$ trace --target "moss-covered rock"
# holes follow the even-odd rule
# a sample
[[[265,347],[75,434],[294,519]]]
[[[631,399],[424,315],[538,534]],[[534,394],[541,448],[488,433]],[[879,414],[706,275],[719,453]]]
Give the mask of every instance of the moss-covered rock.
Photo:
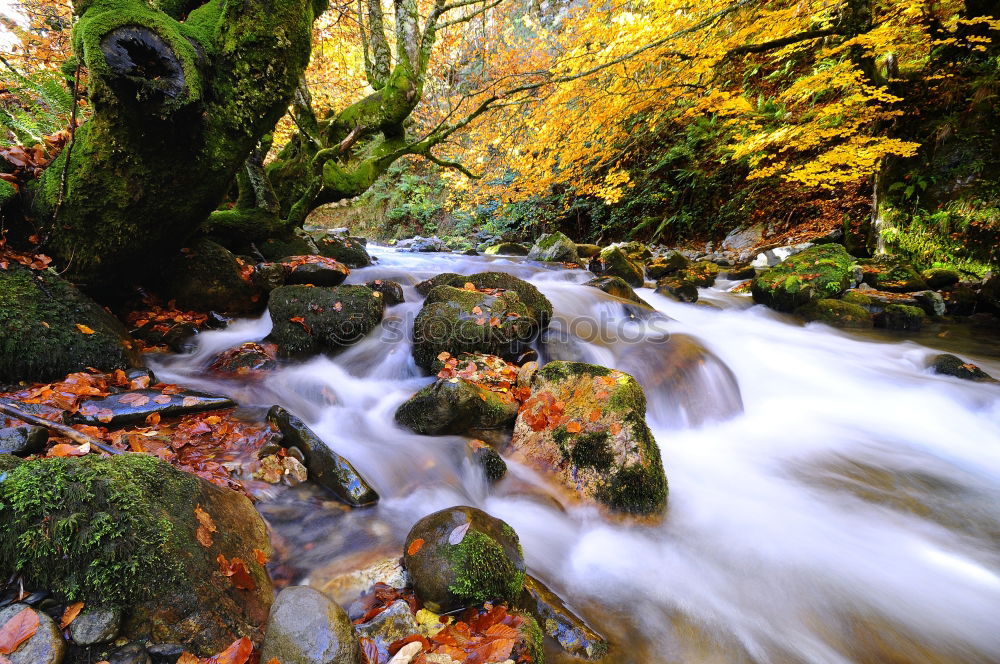
[[[926,290],[929,286],[911,265],[893,260],[877,259],[862,261],[863,281],[881,291],[894,292],[912,292]]]
[[[320,255],[337,260],[351,268],[361,268],[372,264],[372,260],[365,246],[357,239],[347,236],[326,234],[314,240]]]
[[[421,434],[434,435],[449,433],[460,434],[477,429],[489,429],[507,426],[513,423],[517,415],[519,404],[509,393],[496,392],[464,378],[439,379],[433,384],[420,390],[397,409],[395,419],[397,423]]]
[[[602,504],[615,511],[638,514],[654,514],[662,511],[666,506],[667,484],[658,447],[645,421],[646,400],[642,389],[632,377],[622,372],[590,364],[560,361],[547,364],[534,376],[530,398],[523,405],[516,422],[511,448],[530,466],[541,473],[552,476],[581,499]]]
[[[299,228],[292,232],[270,238],[258,245],[257,249],[264,258],[270,261],[276,261],[286,256],[322,254],[316,243],[310,236]]]
[[[690,262],[688,258],[676,250],[671,250],[662,255],[654,257],[646,261],[645,266],[645,270],[646,274],[650,279],[657,280],[667,276],[675,274],[687,267]]]
[[[576,244],[577,254],[582,259],[588,259],[597,256],[601,250],[601,246],[594,244]]]
[[[415,285],[416,291],[421,295],[425,296],[434,288],[441,285],[458,285],[460,288],[463,284],[458,281],[466,279],[466,277],[455,273],[448,272],[436,275],[429,279],[420,282]]]
[[[968,285],[958,284],[946,290],[940,291],[945,303],[947,313],[952,315],[963,316],[968,316],[976,313],[979,303],[979,297],[976,291]]]
[[[12,262],[5,270],[0,270],[0,383],[13,383],[19,381],[48,381],[91,367],[106,371],[127,368],[136,358],[121,323],[69,283],[49,271],[35,271]]]
[[[381,293],[386,306],[393,306],[404,302],[404,293],[401,285],[395,281],[377,279],[368,282],[364,285],[376,292]]]
[[[872,298],[857,290],[849,290],[842,295],[840,299],[844,302],[858,306],[870,311],[874,305]]]
[[[487,247],[483,252],[486,255],[511,256],[527,256],[529,252],[529,248],[521,244],[512,242],[504,242]]]
[[[179,643],[206,656],[215,653],[242,635],[258,640],[274,594],[266,571],[256,558],[253,550],[270,551],[266,527],[246,496],[216,486],[147,455],[129,454],[105,459],[93,456],[25,461],[8,470],[0,486],[0,567],[21,572],[33,585],[49,589],[62,601],[84,601],[88,607],[117,606],[128,609],[122,635],[129,639]],[[218,556],[243,561],[249,576],[242,590],[219,572]],[[216,528],[207,547],[198,541],[196,508],[208,514]]]
[[[525,586],[520,605],[536,618],[540,627],[569,654],[586,660],[599,660],[608,654],[608,641],[594,630],[582,619],[566,606],[562,599],[540,581],[530,575],[526,575]]]
[[[507,467],[506,463],[499,453],[492,447],[483,441],[479,440],[472,440],[469,444],[469,450],[472,462],[481,468],[486,479],[490,483],[497,482],[505,476],[507,471]]]
[[[580,259],[576,249],[575,243],[562,233],[558,231],[550,234],[544,234],[538,238],[526,257],[531,260],[551,262],[581,263]]]
[[[992,377],[976,365],[965,361],[955,355],[947,354],[940,354],[933,357],[931,365],[934,373],[950,376],[966,380],[981,382],[996,382]]]
[[[715,282],[720,270],[718,265],[710,261],[698,261],[692,263],[678,273],[678,277],[683,280],[691,283],[698,287],[711,287]]]
[[[439,613],[480,605],[488,601],[505,601],[513,603],[520,597],[525,580],[523,553],[516,533],[509,525],[476,508],[461,506],[448,508],[424,517],[413,526],[406,538],[404,564],[412,579],[415,592],[428,608]]]
[[[944,288],[952,286],[958,283],[961,279],[961,273],[957,270],[949,268],[930,268],[921,272],[921,276],[929,288],[936,289]]]
[[[181,251],[166,264],[158,281],[157,289],[166,300],[175,300],[179,308],[205,312],[212,310],[237,314],[262,310],[264,303],[261,292],[244,273],[243,264],[227,249],[209,239],[200,239]]]
[[[620,278],[630,285],[635,287],[642,286],[644,281],[643,271],[639,265],[628,258],[624,251],[619,246],[611,246],[602,250],[600,254],[589,262],[588,270],[602,276],[615,276]]]
[[[852,281],[854,260],[841,245],[829,244],[809,248],[786,259],[777,265],[763,272],[753,279],[751,289],[755,301],[780,311],[790,312],[815,300],[834,298],[850,287]]]
[[[490,289],[486,292],[450,286],[438,286],[430,292],[414,322],[413,333],[413,356],[418,366],[429,369],[437,356],[444,351],[456,355],[465,352],[490,354],[512,359],[521,353],[540,328],[537,321],[515,291]]]
[[[883,311],[875,315],[875,325],[889,330],[906,331],[918,331],[922,326],[925,315],[924,311],[918,307],[900,304],[888,304]]]
[[[284,284],[295,285],[337,286],[344,282],[350,272],[349,267],[334,259],[316,255],[307,255],[303,256],[290,256],[282,258],[278,262],[282,267],[284,274]]]
[[[287,356],[302,356],[326,352],[335,352],[360,340],[378,325],[382,318],[384,310],[384,302],[381,295],[364,286],[348,285],[329,288],[301,286],[283,286],[272,291],[268,305],[273,327],[268,339],[277,344],[280,354]]]
[[[636,241],[629,241],[616,244],[625,253],[629,260],[641,265],[646,261],[652,258],[653,254],[651,250],[643,243]]]
[[[553,311],[551,303],[536,287],[526,281],[507,273],[490,271],[468,275],[461,275],[453,273],[444,273],[424,282],[417,284],[416,289],[426,296],[435,287],[439,285],[449,285],[458,288],[463,288],[465,284],[470,283],[477,289],[482,290],[502,289],[515,292],[526,307],[533,322],[537,324],[538,332],[542,331],[548,324],[552,316]]]
[[[833,327],[848,328],[871,328],[873,324],[872,316],[865,308],[842,300],[828,299],[822,299],[811,303],[797,309],[795,313],[806,321],[824,323]]]
[[[692,283],[677,277],[667,277],[660,279],[654,292],[662,296],[670,298],[676,301],[688,303],[693,303],[697,302],[699,297],[697,287]]]
[[[728,280],[741,281],[754,278],[756,275],[756,269],[753,265],[747,264],[735,265],[724,270],[724,278]]]
[[[602,276],[587,281],[583,285],[595,288],[616,297],[648,307],[651,306],[637,295],[630,285],[619,277],[611,276]]]

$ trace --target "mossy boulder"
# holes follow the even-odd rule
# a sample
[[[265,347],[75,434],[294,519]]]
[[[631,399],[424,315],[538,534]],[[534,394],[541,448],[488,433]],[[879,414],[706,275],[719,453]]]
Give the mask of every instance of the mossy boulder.
[[[828,244],[812,247],[791,256],[780,263],[756,276],[752,281],[751,290],[754,300],[779,311],[790,312],[815,300],[835,298],[852,285],[854,260],[841,245]]]
[[[931,366],[935,374],[946,375],[966,380],[981,382],[997,382],[992,377],[976,365],[965,361],[955,355],[949,354],[939,354],[932,358]]]
[[[527,258],[531,260],[550,262],[581,263],[580,258],[577,252],[575,243],[560,231],[549,234],[544,234],[538,238],[528,253]]]
[[[417,283],[415,286],[416,291],[421,295],[426,297],[428,293],[436,287],[442,285],[456,285],[461,288],[466,277],[455,273],[448,272],[436,275],[429,279]]]
[[[411,577],[415,593],[428,608],[437,613],[452,611],[493,601],[517,602],[522,593],[525,577],[523,553],[516,532],[506,523],[474,507],[459,506],[445,509],[426,516],[414,525],[407,536],[404,551],[404,564]]]
[[[918,331],[922,326],[926,314],[921,308],[902,304],[889,304],[879,313],[875,315],[875,325],[886,329],[900,331]]]
[[[921,276],[929,288],[936,289],[944,288],[952,286],[958,283],[961,279],[961,273],[957,270],[949,268],[936,268],[927,269],[921,272]]]
[[[435,287],[439,285],[448,285],[463,289],[465,284],[470,283],[477,289],[486,291],[498,289],[511,291],[515,292],[526,307],[533,322],[537,324],[538,331],[543,330],[548,324],[552,316],[553,311],[551,303],[537,288],[528,282],[512,275],[502,272],[489,271],[467,275],[461,275],[453,273],[444,273],[417,285],[417,291],[426,295]]]
[[[456,355],[465,352],[490,354],[513,359],[523,351],[539,329],[539,324],[514,290],[487,289],[483,291],[449,286],[438,286],[429,293],[414,322],[413,333],[413,356],[418,366],[429,370],[439,353],[446,352]]]
[[[626,255],[632,261],[641,264],[652,257],[653,253],[647,246],[640,242],[634,241],[629,241],[616,244]]]
[[[395,281],[378,279],[367,282],[365,285],[372,290],[381,294],[386,306],[392,306],[405,302],[404,293],[401,285]]]
[[[270,261],[276,261],[282,257],[296,255],[313,255],[322,253],[314,240],[302,230],[296,229],[295,231],[267,239],[267,240],[257,245],[258,252],[266,259]]]
[[[632,287],[621,278],[614,276],[602,276],[587,281],[582,285],[595,288],[615,297],[649,307],[649,304],[636,294]]]
[[[662,255],[654,257],[646,261],[645,266],[645,270],[646,274],[650,279],[657,280],[667,276],[675,274],[687,267],[690,262],[688,258],[676,250],[671,250]]]
[[[128,454],[115,457],[49,458],[23,462],[9,469],[0,485],[0,568],[21,572],[34,586],[51,590],[60,601],[83,601],[88,607],[111,606],[127,609],[121,635],[131,640],[180,643],[190,650],[206,656],[216,653],[243,635],[258,641],[274,595],[268,575],[254,551],[271,551],[265,524],[246,496],[214,485],[149,456]],[[218,556],[242,561],[248,574],[237,586],[220,572]],[[216,528],[199,542],[196,509],[206,513]]]
[[[488,247],[482,252],[486,255],[497,256],[527,256],[530,250],[529,248],[521,244],[512,242],[504,242]]]
[[[697,302],[699,297],[697,286],[690,282],[677,277],[666,277],[660,279],[654,292],[659,295],[672,299],[679,302],[692,303]]]
[[[381,322],[384,311],[384,301],[381,295],[364,286],[350,285],[325,288],[292,285],[280,287],[271,292],[268,307],[273,327],[268,339],[278,345],[279,353],[285,356],[305,356],[325,352],[336,352],[360,340]]]
[[[165,265],[158,282],[157,290],[167,300],[176,300],[178,307],[202,312],[213,311],[241,314],[262,310],[264,303],[261,292],[251,281],[243,265],[232,252],[217,243],[203,238],[183,249]]]
[[[865,308],[842,300],[828,299],[823,299],[811,303],[799,308],[795,313],[806,321],[813,322],[820,322],[834,327],[845,328],[871,328],[873,324],[872,316]]]
[[[849,290],[840,297],[841,301],[861,307],[869,311],[871,311],[874,304],[872,298],[860,291],[854,290]]]
[[[690,264],[678,273],[678,277],[683,280],[691,283],[698,287],[706,288],[713,286],[720,272],[719,266],[711,261],[698,261]]]
[[[49,271],[36,271],[12,262],[6,269],[0,269],[0,384],[21,381],[49,381],[91,367],[106,371],[127,368],[136,358],[122,324],[74,286]]]
[[[914,292],[928,289],[928,285],[912,265],[892,260],[873,259],[862,263],[863,278],[864,282],[881,291],[894,292]]]
[[[557,361],[547,364],[535,374],[530,398],[524,403],[516,421],[511,449],[522,461],[542,474],[551,476],[580,499],[604,505],[614,511],[644,515],[661,513],[667,503],[667,482],[658,447],[645,421],[646,401],[644,393],[635,379],[626,373],[590,364]]]
[[[520,404],[508,393],[496,392],[464,378],[441,379],[419,391],[400,406],[395,415],[395,422],[420,434],[430,435],[447,434],[463,434],[473,430],[499,428],[513,424]]]
[[[352,268],[361,268],[372,264],[372,260],[365,246],[358,239],[340,235],[326,234],[314,240],[320,255],[336,260]]]
[[[284,274],[284,283],[290,285],[338,286],[343,283],[350,273],[350,269],[342,263],[334,259],[318,255],[305,255],[303,256],[290,256],[282,258],[278,262],[282,267]]]
[[[600,254],[591,260],[588,267],[590,271],[601,276],[615,276],[620,278],[630,285],[635,287],[642,286],[644,282],[643,271],[639,264],[632,261],[619,246],[611,246],[602,250]]]
[[[601,246],[594,244],[576,244],[577,253],[580,258],[583,259],[591,258],[598,255],[601,250]]]

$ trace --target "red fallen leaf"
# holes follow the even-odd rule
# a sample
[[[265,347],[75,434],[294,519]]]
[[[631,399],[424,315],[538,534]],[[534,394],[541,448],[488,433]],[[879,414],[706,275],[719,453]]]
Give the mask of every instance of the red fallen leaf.
[[[0,655],[12,654],[23,643],[35,635],[40,623],[38,614],[33,609],[26,607],[6,622],[0,629]]]
[[[311,327],[305,323],[304,317],[299,316],[289,318],[289,321],[298,324],[309,334],[311,334]]]
[[[263,551],[258,548],[253,549],[253,554],[256,560],[260,565],[264,565],[268,562],[268,558],[267,554]]]
[[[194,513],[199,525],[196,531],[196,538],[201,546],[208,548],[213,544],[213,539],[212,534],[218,531],[210,514],[200,508],[200,503],[194,508]]]
[[[388,652],[390,655],[394,655],[404,646],[415,641],[421,643],[422,652],[428,652],[432,647],[427,638],[420,634],[413,634],[395,641],[388,646]]]
[[[77,617],[85,605],[83,602],[77,602],[66,607],[60,621],[60,629],[66,629]]]
[[[579,433],[581,430],[581,424],[577,421],[570,421],[566,426],[566,430],[571,433]]]
[[[237,589],[246,590],[252,590],[256,588],[253,580],[249,573],[243,560],[235,556],[231,561],[227,561],[224,555],[220,553],[217,557],[217,561],[221,572],[224,576],[229,577],[232,583]]]
[[[252,641],[248,637],[243,637],[229,646],[225,651],[205,660],[205,664],[246,664],[254,649]]]
[[[419,538],[412,541],[407,550],[408,555],[412,556],[419,552],[425,543],[424,539]]]

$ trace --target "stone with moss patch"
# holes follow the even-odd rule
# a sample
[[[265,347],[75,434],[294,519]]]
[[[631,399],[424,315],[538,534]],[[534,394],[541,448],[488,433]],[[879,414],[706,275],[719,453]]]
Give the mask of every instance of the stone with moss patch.
[[[657,280],[670,275],[674,275],[688,266],[690,262],[688,258],[676,250],[671,250],[662,255],[651,258],[645,264],[645,270],[646,274],[650,279]]]
[[[243,264],[229,250],[208,239],[200,239],[183,249],[167,263],[158,281],[157,290],[165,300],[175,300],[180,308],[204,312],[215,311],[239,314],[263,310],[264,302],[260,290],[252,284],[249,278],[244,278]]]
[[[689,265],[678,273],[678,278],[691,283],[698,287],[706,288],[713,286],[720,271],[719,266],[711,261],[697,261]]]
[[[871,314],[862,307],[842,300],[828,299],[822,299],[799,308],[795,313],[807,321],[824,323],[833,327],[846,328],[869,328],[873,326],[873,320]]]
[[[886,329],[900,331],[917,331],[922,327],[925,316],[925,312],[918,307],[900,304],[888,304],[881,313],[875,315],[875,325]]]
[[[654,292],[659,295],[672,299],[679,302],[692,303],[697,302],[699,297],[697,286],[690,282],[677,277],[666,277],[660,279]]]
[[[261,255],[269,261],[276,261],[285,256],[310,255],[322,254],[315,241],[303,231],[297,229],[293,232],[270,238],[261,243],[257,247]]]
[[[957,270],[949,268],[940,268],[936,267],[927,269],[921,272],[921,276],[929,288],[936,289],[944,288],[952,286],[958,283],[961,279],[961,273]]]
[[[320,255],[337,260],[351,268],[361,268],[372,264],[372,259],[364,245],[358,240],[353,237],[330,234],[326,234],[314,239]]]
[[[586,282],[582,285],[595,288],[615,297],[647,307],[651,306],[637,295],[630,285],[620,278],[613,276],[605,276],[601,277],[597,277]]]
[[[613,245],[602,250],[599,255],[590,261],[588,269],[592,272],[601,276],[615,276],[620,278],[630,285],[635,287],[642,286],[644,282],[643,271],[639,264],[632,261],[620,247]]]
[[[874,304],[872,298],[857,290],[849,290],[840,297],[841,301],[861,307],[869,311],[871,311]]]
[[[69,283],[49,271],[37,271],[12,263],[4,270],[0,270],[0,383],[13,383],[19,381],[46,381],[63,377],[69,373],[92,367],[105,371],[128,367],[136,358],[122,324]]]
[[[274,326],[268,339],[277,344],[279,352],[285,356],[303,356],[325,352],[336,352],[360,340],[378,325],[384,313],[384,302],[381,295],[364,286],[348,285],[328,288],[301,286],[283,286],[271,292],[268,308]]]
[[[508,393],[495,392],[464,378],[439,379],[433,384],[420,390],[397,409],[394,419],[397,423],[421,434],[434,435],[450,433],[461,434],[477,429],[491,429],[510,425],[516,418],[519,405]]]
[[[527,256],[529,252],[529,248],[521,244],[512,242],[504,242],[487,247],[483,252],[485,255],[496,256]]]
[[[581,263],[575,243],[562,233],[557,231],[553,233],[540,236],[527,254],[529,260],[552,262]]]
[[[931,369],[937,374],[946,375],[966,380],[978,382],[997,382],[991,376],[976,365],[966,361],[952,354],[938,354],[932,358]]]
[[[841,245],[828,244],[809,248],[786,259],[777,265],[763,272],[753,279],[751,289],[755,301],[780,311],[789,312],[816,300],[835,298],[852,284],[854,260]]]
[[[521,596],[525,578],[523,553],[517,535],[509,525],[476,508],[461,506],[444,509],[427,516],[416,523],[407,536],[404,548],[404,564],[411,577],[416,594],[428,608],[438,613],[480,605],[488,601],[505,601],[513,603]]]
[[[653,255],[652,251],[643,243],[636,241],[629,241],[616,244],[626,255],[630,260],[641,265],[644,261],[649,260]]]
[[[9,468],[0,484],[0,568],[22,572],[33,585],[51,590],[62,601],[84,601],[88,607],[115,606],[129,609],[122,633],[126,638],[183,643],[188,649],[206,655],[216,653],[241,635],[257,640],[274,594],[265,568],[255,561],[254,548],[267,553],[270,547],[265,525],[246,496],[216,486],[146,455],[130,454],[106,459],[95,456],[30,460]],[[219,570],[217,555],[243,560],[253,582],[253,589],[239,590]],[[216,528],[207,547],[196,538],[196,506],[210,515]]]
[[[666,505],[667,483],[658,447],[645,421],[646,399],[641,387],[629,374],[595,365],[560,361],[547,364],[534,376],[530,398],[524,403],[516,421],[511,449],[525,463],[541,473],[551,476],[578,498],[602,504],[615,511],[636,514],[653,514],[661,512]]]
[[[912,292],[926,290],[928,285],[912,265],[891,259],[879,258],[861,261],[864,282],[881,291],[894,292]]]

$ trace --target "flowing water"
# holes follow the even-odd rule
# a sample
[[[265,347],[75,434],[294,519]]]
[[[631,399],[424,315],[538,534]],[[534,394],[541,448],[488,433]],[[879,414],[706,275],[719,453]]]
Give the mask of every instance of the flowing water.
[[[961,331],[935,330],[914,341],[879,333],[849,334],[818,325],[806,326],[718,289],[702,290],[702,305],[677,304],[642,288],[637,292],[658,310],[655,314],[580,285],[592,275],[511,259],[401,253],[376,248],[377,265],[352,272],[349,284],[389,278],[404,284],[407,303],[388,309],[382,328],[337,356],[286,366],[259,383],[228,382],[204,373],[213,354],[243,341],[261,339],[270,329],[268,316],[203,335],[196,353],[166,361],[156,369],[161,379],[234,395],[243,405],[281,404],[304,417],[335,451],[350,459],[383,496],[377,508],[344,512],[301,490],[272,488],[259,505],[293,560],[294,572],[321,586],[334,560],[370,550],[398,551],[411,524],[432,511],[456,504],[475,505],[509,522],[520,535],[530,572],[543,579],[614,642],[611,663],[693,663],[1000,662],[1000,387],[933,375],[924,367],[936,348],[959,351],[993,375],[1000,376],[1000,339],[961,339]],[[409,325],[421,304],[412,284],[444,271],[468,274],[486,270],[508,271],[535,284],[554,304],[553,336],[538,348],[542,359],[575,359],[627,370],[647,388],[649,422],[661,449],[670,488],[668,514],[656,523],[612,521],[594,509],[561,504],[542,479],[512,464],[507,478],[490,488],[465,457],[463,438],[418,436],[392,423],[397,405],[433,379],[421,375],[410,357]]]

